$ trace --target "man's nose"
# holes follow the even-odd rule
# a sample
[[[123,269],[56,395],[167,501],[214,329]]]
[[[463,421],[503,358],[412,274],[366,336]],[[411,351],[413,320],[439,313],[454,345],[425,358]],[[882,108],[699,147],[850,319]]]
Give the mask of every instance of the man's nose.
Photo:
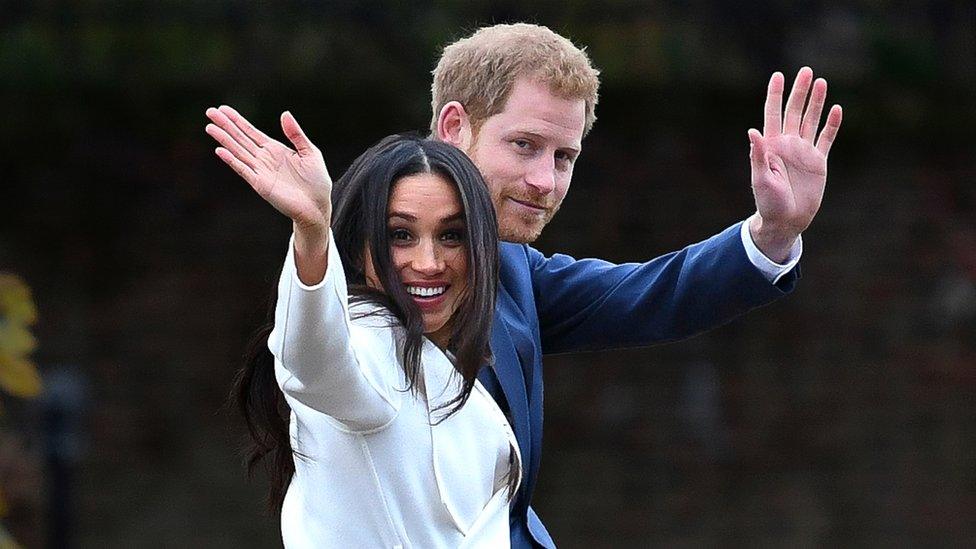
[[[415,249],[415,253],[412,259],[411,268],[418,273],[430,276],[437,274],[443,270],[443,263],[437,244],[429,240],[423,240]]]
[[[525,182],[531,187],[540,195],[548,195],[554,191],[556,183],[555,162],[551,156],[546,155],[540,157],[533,165],[530,170],[526,175]]]

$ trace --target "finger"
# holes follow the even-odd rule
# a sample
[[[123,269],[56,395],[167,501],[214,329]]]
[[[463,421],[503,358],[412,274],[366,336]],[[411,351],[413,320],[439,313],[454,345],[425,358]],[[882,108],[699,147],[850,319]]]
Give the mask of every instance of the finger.
[[[289,111],[284,111],[281,116],[281,126],[285,135],[294,146],[299,155],[303,157],[312,155],[316,151],[315,147],[307,137],[295,118]]]
[[[222,147],[217,147],[215,150],[216,155],[229,166],[253,188],[257,191],[257,174],[248,166],[237,158],[229,151]]]
[[[782,130],[781,112],[782,106],[782,98],[784,86],[784,78],[781,72],[775,72],[771,77],[767,89],[767,93],[764,111],[764,122],[763,135],[766,137],[774,137],[779,135]]]
[[[255,157],[222,129],[214,124],[208,124],[205,129],[206,133],[216,140],[222,147],[226,149],[235,157],[240,160],[253,170],[257,163]]]
[[[803,67],[798,71],[787,103],[783,128],[783,133],[790,135],[798,135],[804,108],[807,101],[808,94],[813,77],[813,71],[808,67]]]
[[[766,157],[765,145],[763,136],[757,129],[751,129],[747,131],[750,142],[750,161],[753,171],[759,173],[763,172],[768,169],[768,163]]]
[[[827,156],[834,140],[838,133],[842,120],[842,108],[838,105],[834,105],[829,111],[825,125],[817,141],[816,147],[821,153]]]
[[[270,141],[275,141],[254,126],[236,110],[227,105],[221,105],[220,110],[252,140],[257,146],[264,147]]]
[[[242,147],[248,151],[252,156],[256,156],[259,147],[252,139],[245,135],[239,127],[221,110],[213,108],[209,108],[206,112],[208,118],[217,126],[223,130],[235,141]]]
[[[812,144],[816,135],[825,100],[827,88],[827,84],[824,79],[820,78],[814,81],[809,104],[803,117],[803,121],[800,127],[800,137]]]

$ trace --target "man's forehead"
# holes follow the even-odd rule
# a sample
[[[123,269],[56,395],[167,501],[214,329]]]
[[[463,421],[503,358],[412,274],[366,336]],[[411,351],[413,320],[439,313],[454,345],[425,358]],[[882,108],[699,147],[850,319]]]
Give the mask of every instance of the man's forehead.
[[[548,138],[556,137],[563,141],[562,145],[579,149],[585,124],[585,100],[565,97],[555,94],[546,83],[526,78],[520,78],[516,82],[501,112],[489,118],[497,118],[497,122],[502,123],[507,131],[517,131],[529,133]]]

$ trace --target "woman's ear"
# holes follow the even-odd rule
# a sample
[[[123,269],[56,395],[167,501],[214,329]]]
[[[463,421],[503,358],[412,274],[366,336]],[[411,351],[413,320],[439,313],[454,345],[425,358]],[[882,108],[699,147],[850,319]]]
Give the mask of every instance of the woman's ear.
[[[463,105],[457,101],[451,101],[444,105],[439,114],[437,124],[437,139],[451,144],[463,151],[467,151],[471,144],[472,139],[471,123],[470,118]]]

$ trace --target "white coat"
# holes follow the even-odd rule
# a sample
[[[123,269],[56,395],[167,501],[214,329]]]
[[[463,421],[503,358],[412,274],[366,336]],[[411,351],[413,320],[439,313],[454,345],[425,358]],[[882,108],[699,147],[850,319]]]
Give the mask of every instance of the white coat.
[[[355,306],[353,318],[364,312],[380,313],[350,321],[347,287],[338,253],[330,235],[328,267],[323,282],[306,287],[297,276],[291,242],[279,283],[274,327],[269,340],[277,380],[291,409],[290,437],[296,469],[283,502],[281,526],[284,545],[289,548],[335,547],[444,548],[471,547],[510,547],[507,478],[510,460],[515,460],[521,478],[521,461],[513,432],[492,397],[478,382],[464,407],[443,421],[437,407],[459,394],[460,379],[448,357],[429,340],[424,340],[419,391],[405,391],[406,379],[398,357],[390,315],[375,305]]]

